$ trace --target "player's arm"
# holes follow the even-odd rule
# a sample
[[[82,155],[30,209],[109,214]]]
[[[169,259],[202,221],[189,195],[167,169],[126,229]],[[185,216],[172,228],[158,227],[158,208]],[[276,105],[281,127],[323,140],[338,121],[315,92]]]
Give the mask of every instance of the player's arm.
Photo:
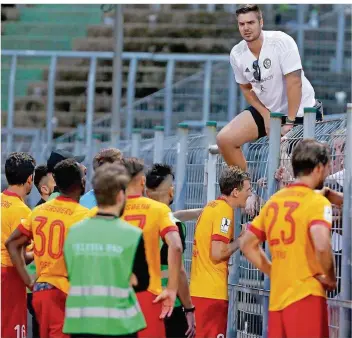
[[[326,197],[329,201],[331,203],[338,206],[342,206],[343,204],[343,193],[338,192],[333,190],[328,187],[324,187],[319,193]]]
[[[235,253],[240,247],[240,238],[238,237],[233,241],[228,243],[224,241],[220,240],[212,240],[211,245],[211,260],[216,264],[218,264],[229,259],[233,253]]]
[[[261,246],[262,240],[256,235],[251,231],[246,231],[241,240],[240,245],[241,250],[245,256],[248,260],[250,262],[258,269],[270,277],[271,267],[271,263],[263,250]]]
[[[254,219],[252,223],[244,234],[241,240],[240,244],[240,248],[243,253],[248,260],[258,269],[270,277],[271,267],[271,263],[262,248],[261,243],[265,241],[266,237],[264,223],[264,219],[266,211],[265,206],[264,206],[258,216]]]
[[[328,289],[332,289],[336,288],[335,262],[332,249],[331,242],[332,212],[332,208],[330,202],[325,198],[317,194],[315,198],[312,202],[312,206],[308,211],[308,228],[315,250],[316,257],[322,269],[323,276],[316,276]]]
[[[149,281],[150,277],[148,269],[148,264],[146,258],[144,242],[143,236],[142,234],[136,251],[136,252],[134,260],[133,269],[133,273],[136,278],[138,284],[134,285],[134,291],[139,292],[147,290],[149,286]]]
[[[164,238],[168,246],[168,263],[169,277],[168,282],[167,289],[177,292],[178,288],[179,280],[179,275],[181,270],[182,262],[182,244],[179,233],[178,231],[171,231],[166,234]]]
[[[201,213],[203,209],[199,208],[197,209],[191,209],[175,211],[173,214],[175,218],[179,219],[182,223],[183,222],[194,220],[198,218]]]
[[[288,118],[292,121],[296,120],[295,119],[300,106],[302,95],[302,88],[301,69],[299,69],[285,75],[287,95],[288,105]]]
[[[10,236],[5,243],[7,249],[11,258],[12,262],[16,268],[20,276],[27,287],[32,288],[33,284],[33,280],[32,279],[27,271],[26,267],[25,254],[24,255],[25,248],[28,244],[30,237],[24,234],[17,228]]]

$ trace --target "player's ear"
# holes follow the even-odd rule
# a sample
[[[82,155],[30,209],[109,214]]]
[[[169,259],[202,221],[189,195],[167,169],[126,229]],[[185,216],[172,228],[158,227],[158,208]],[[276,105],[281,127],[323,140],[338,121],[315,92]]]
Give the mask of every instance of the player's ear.
[[[239,190],[236,188],[235,187],[231,193],[231,196],[235,198],[237,198],[239,194]]]
[[[174,197],[174,186],[172,185],[169,189],[169,196],[172,200]]]
[[[41,194],[48,195],[50,195],[50,190],[48,186],[46,185],[42,185],[40,188]]]
[[[33,175],[30,175],[27,179],[26,184],[27,182],[30,186],[33,182],[33,176],[35,175],[31,174]]]
[[[141,181],[139,182],[141,182],[141,186],[144,187],[145,187],[146,183],[146,178],[143,174],[141,177]]]
[[[116,196],[116,204],[120,204],[119,205],[124,203],[126,197],[125,196],[125,192],[122,190],[120,190]]]

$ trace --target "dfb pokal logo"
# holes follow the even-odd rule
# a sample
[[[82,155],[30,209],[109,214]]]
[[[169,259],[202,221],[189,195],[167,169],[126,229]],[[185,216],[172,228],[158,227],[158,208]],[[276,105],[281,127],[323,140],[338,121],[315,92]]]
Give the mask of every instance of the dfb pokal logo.
[[[269,69],[271,66],[271,60],[268,58],[266,58],[263,63],[264,67],[267,69]]]

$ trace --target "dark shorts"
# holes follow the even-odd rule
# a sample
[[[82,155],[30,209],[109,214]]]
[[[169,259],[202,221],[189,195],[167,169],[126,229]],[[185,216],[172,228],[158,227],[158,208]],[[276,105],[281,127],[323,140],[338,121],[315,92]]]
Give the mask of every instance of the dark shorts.
[[[246,110],[250,111],[256,124],[258,128],[258,139],[263,137],[266,136],[265,126],[263,117],[262,116],[253,106],[250,106],[245,109]],[[317,108],[316,121],[322,121],[323,119],[323,106],[321,101],[317,100],[313,108]],[[295,125],[303,125],[304,116],[301,117],[296,117],[295,121]],[[286,122],[286,116],[282,116],[282,123],[285,124]]]
[[[185,314],[181,305],[180,307],[175,307],[171,316],[171,317],[167,318],[164,320],[166,333],[166,337],[169,338],[181,338],[186,337],[185,334],[187,332],[188,326]]]

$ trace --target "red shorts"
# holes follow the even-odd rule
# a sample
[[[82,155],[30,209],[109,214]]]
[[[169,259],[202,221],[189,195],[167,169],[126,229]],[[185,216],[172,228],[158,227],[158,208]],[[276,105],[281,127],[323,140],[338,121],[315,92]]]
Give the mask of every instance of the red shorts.
[[[137,297],[142,311],[146,321],[147,325],[145,329],[138,332],[138,337],[153,338],[162,338],[166,336],[165,332],[164,321],[158,317],[161,315],[162,308],[161,303],[154,304],[153,302],[157,296],[148,291],[144,291],[137,293]]]
[[[1,337],[8,338],[14,338],[26,336],[27,326],[27,309],[26,288],[15,267],[1,267]]]
[[[207,338],[217,338],[220,334],[220,337],[226,337],[227,324],[228,310],[228,301],[224,300],[206,298],[196,297],[192,297],[193,304],[196,308],[195,314],[196,318],[196,337]]]
[[[269,338],[307,338],[305,337],[314,338],[322,338],[329,337],[328,316],[326,299],[324,297],[314,296],[307,296],[307,297],[292,304],[280,311],[269,311],[269,317],[268,334]]]
[[[38,291],[33,293],[33,305],[39,325],[40,333],[40,337],[70,338],[70,336],[65,334],[62,332],[65,316],[65,304],[67,296],[65,293],[58,289],[52,289],[48,290]]]

